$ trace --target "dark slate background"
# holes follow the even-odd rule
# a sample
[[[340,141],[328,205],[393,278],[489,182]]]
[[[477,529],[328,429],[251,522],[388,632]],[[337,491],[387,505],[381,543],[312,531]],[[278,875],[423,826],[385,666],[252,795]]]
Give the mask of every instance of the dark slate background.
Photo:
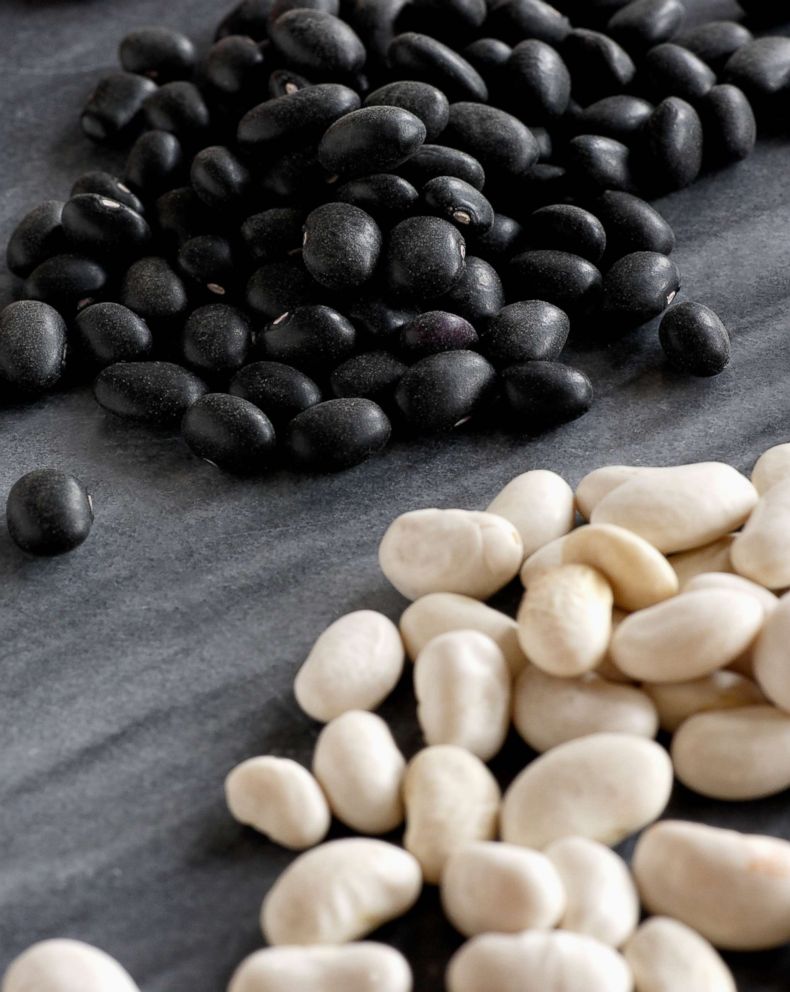
[[[59,561],[30,561],[15,550],[2,527],[0,541],[0,970],[29,943],[50,936],[76,936],[105,948],[127,966],[146,992],[215,992],[244,955],[260,946],[257,916],[261,896],[290,857],[229,820],[222,798],[222,777],[241,758],[272,751],[308,762],[315,729],[297,710],[290,694],[293,673],[321,629],[340,614],[361,607],[380,608],[395,618],[404,604],[377,572],[376,543],[395,514],[425,505],[483,507],[509,478],[531,467],[553,467],[573,483],[593,467],[611,462],[661,464],[722,458],[747,471],[764,448],[788,439],[790,350],[790,197],[788,140],[763,140],[752,160],[665,200],[660,206],[677,231],[685,294],[715,307],[734,333],[732,369],[712,381],[679,380],[663,367],[654,330],[577,360],[594,378],[598,402],[584,419],[534,442],[475,435],[400,445],[369,464],[331,478],[296,478],[284,473],[256,482],[236,482],[191,457],[176,436],[148,431],[105,417],[86,391],[57,396],[27,409],[0,412],[0,494],[30,469],[51,464],[78,473],[94,494],[97,520],[88,544]],[[0,233],[3,243],[23,212],[43,197],[64,197],[79,172],[114,161],[83,138],[77,123],[81,103],[101,72],[113,65],[116,42],[131,27],[161,21],[206,40],[224,5],[211,0],[4,0],[0,6]],[[454,941],[429,893],[424,909],[384,933],[411,954],[421,992],[440,989],[442,968]],[[786,795],[749,806],[702,802],[679,790],[672,812],[729,826],[790,836]],[[759,992],[786,990],[790,955],[777,952],[734,959],[741,989]],[[400,737],[410,749],[416,746],[406,685],[385,711],[399,714]],[[727,16],[738,9],[731,0],[710,0],[693,10]],[[502,775],[507,778],[527,754],[515,745]],[[12,286],[3,272],[0,291],[7,300]]]

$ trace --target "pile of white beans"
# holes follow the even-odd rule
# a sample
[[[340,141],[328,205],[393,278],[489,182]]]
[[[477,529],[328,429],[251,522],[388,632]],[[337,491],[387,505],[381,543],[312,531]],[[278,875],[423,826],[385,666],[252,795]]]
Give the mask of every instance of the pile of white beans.
[[[736,983],[717,950],[759,950],[790,942],[790,841],[663,819],[675,778],[703,796],[744,802],[790,788],[790,595],[776,595],[790,587],[790,444],[771,449],[759,459],[750,479],[716,462],[668,468],[605,467],[586,476],[575,491],[551,471],[529,471],[510,482],[485,511],[424,509],[397,517],[384,536],[378,553],[384,575],[410,601],[397,626],[380,613],[364,610],[341,617],[319,637],[295,679],[295,697],[306,714],[325,725],[316,742],[311,771],[289,758],[253,757],[231,771],[224,786],[232,816],[300,854],[264,896],[261,928],[269,946],[240,963],[228,992],[412,992],[412,970],[398,950],[362,938],[411,909],[425,885],[438,885],[447,920],[467,939],[446,969],[446,992],[733,992]],[[111,958],[83,943],[57,940],[34,945],[8,968],[1,992],[136,992],[132,979]],[[377,709],[400,681],[407,657],[412,660],[417,717],[426,746],[407,761]],[[538,754],[503,792],[486,764],[499,753],[512,726]],[[483,603],[519,575],[526,589],[515,620]],[[630,867],[610,847],[641,831]],[[333,817],[362,836],[324,842]],[[376,838],[404,827],[402,846]],[[672,736],[669,751],[653,740],[660,728]]]

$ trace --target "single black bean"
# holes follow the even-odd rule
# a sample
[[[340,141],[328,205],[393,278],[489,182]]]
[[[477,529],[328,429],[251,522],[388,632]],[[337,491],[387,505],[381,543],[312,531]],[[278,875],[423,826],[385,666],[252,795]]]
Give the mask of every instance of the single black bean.
[[[366,55],[365,48],[358,36],[350,26],[333,15],[318,10],[296,9],[285,13],[269,26],[269,35],[271,42],[290,67],[323,79],[348,77],[360,70],[365,63]]]
[[[460,54],[464,57],[483,78],[489,90],[489,95],[493,102],[498,103],[505,94],[506,86],[505,82],[506,72],[506,66],[512,52],[512,46],[496,38],[480,38],[464,47]]]
[[[373,106],[351,112],[330,126],[322,137],[318,151],[319,162],[332,174],[359,175],[389,171],[408,159],[424,143],[426,130],[421,120],[413,114],[399,107]]]
[[[603,257],[606,247],[606,232],[600,220],[590,212],[578,206],[567,204],[556,204],[540,208],[531,215],[527,225],[529,243],[535,249],[553,249],[577,254],[597,265]]]
[[[756,39],[741,46],[726,63],[721,81],[735,85],[744,91],[758,114],[776,115],[783,120],[787,102],[787,89],[790,84],[790,38],[770,36]]]
[[[121,180],[107,172],[99,170],[86,173],[79,177],[72,186],[71,193],[72,197],[82,194],[96,194],[114,200],[139,213],[144,213],[144,206],[138,198]]]
[[[451,104],[448,125],[442,140],[462,150],[475,157],[488,172],[513,176],[520,175],[537,161],[539,156],[539,147],[530,130],[515,117],[505,111],[479,103],[462,101]]]
[[[538,300],[529,300],[512,303],[502,308],[490,321],[483,337],[483,349],[487,358],[496,365],[505,367],[531,361],[551,361],[558,358],[569,336],[571,322],[564,311],[550,303]]]
[[[483,194],[468,183],[454,177],[437,177],[427,182],[422,191],[422,201],[426,209],[425,213],[434,213],[445,218],[458,226],[465,236],[483,234],[493,226],[494,214],[492,206]]]
[[[305,76],[286,69],[276,69],[269,75],[268,88],[268,94],[270,98],[278,98],[282,96],[290,95],[302,89],[309,88],[312,84]]]
[[[299,145],[319,138],[334,121],[359,108],[361,100],[355,91],[344,85],[333,83],[326,83],[295,90],[289,94],[265,101],[252,108],[239,122],[237,134],[239,143],[244,147],[252,148],[277,142],[286,142]]]
[[[193,83],[186,81],[174,81],[165,84],[145,99],[144,107],[145,118],[150,128],[172,132],[185,142],[196,142],[206,133],[210,123],[210,113],[200,91]]]
[[[677,97],[669,97],[660,103],[646,123],[644,132],[646,155],[643,177],[646,185],[657,191],[667,192],[683,188],[691,184],[701,172],[703,149],[703,130],[699,114],[689,103]]]
[[[259,316],[272,320],[295,308],[315,303],[320,296],[319,287],[301,264],[291,260],[266,262],[255,271],[248,281],[246,289],[246,303]]]
[[[508,62],[507,71],[514,106],[521,117],[529,121],[542,122],[562,116],[568,108],[571,92],[571,75],[564,61],[555,48],[539,40],[529,39],[516,44]]]
[[[241,236],[252,258],[260,262],[272,261],[300,251],[301,246],[305,216],[304,211],[287,207],[269,209],[246,218],[240,229]]]
[[[449,431],[484,410],[493,399],[496,391],[497,377],[495,370],[487,360],[475,352],[467,350],[443,351],[426,357],[410,367],[401,379],[396,390],[395,397],[400,414],[415,433],[431,434]]]
[[[186,35],[162,26],[143,27],[132,31],[123,38],[119,47],[119,58],[122,66],[126,71],[147,77],[159,83],[188,78],[194,69],[196,58],[195,46]]]
[[[603,290],[603,323],[611,322],[613,331],[640,326],[663,312],[672,303],[681,285],[680,273],[674,262],[666,256],[657,252],[641,251],[624,256],[612,265],[604,277]]]
[[[215,42],[208,52],[203,65],[204,79],[217,95],[235,105],[248,106],[258,102],[266,81],[267,67],[263,52],[260,47],[252,38],[239,35],[232,35]]]
[[[184,169],[184,160],[181,145],[176,135],[166,131],[152,130],[140,135],[130,150],[124,173],[125,181],[131,186],[145,199],[157,197],[167,190],[174,188],[182,178]]]
[[[217,231],[220,226],[220,216],[208,208],[197,196],[191,187],[180,187],[162,194],[156,201],[154,209],[157,228],[167,241],[179,244],[196,236]]]
[[[274,0],[269,15],[270,22],[275,20],[283,14],[294,9],[303,9],[318,10],[335,16],[339,16],[340,10],[340,4],[339,0]]]
[[[179,365],[164,361],[120,362],[106,367],[99,374],[94,384],[94,394],[97,401],[103,408],[120,417],[153,424],[168,425],[177,424],[190,406],[207,392],[207,387],[197,376]]]
[[[11,487],[6,506],[6,519],[10,537],[21,550],[36,556],[53,556],[71,551],[84,542],[88,536],[94,519],[93,501],[83,484],[74,476],[55,469],[38,469],[24,475]]]
[[[192,404],[185,412],[181,422],[181,432],[185,442],[193,453],[224,471],[244,477],[259,474],[271,467],[276,447],[275,430],[271,422],[259,408],[241,397],[222,393],[208,393]]]
[[[721,84],[713,87],[705,96],[698,107],[703,126],[704,139],[703,144],[704,160],[709,167],[720,167],[746,158],[755,147],[757,132],[756,120],[751,105],[742,90],[730,84]]]
[[[334,472],[350,468],[365,461],[385,448],[391,434],[391,423],[381,407],[370,399],[355,397],[328,400],[311,407],[294,418],[288,426],[285,439],[285,447],[295,468],[310,472]]]
[[[143,359],[150,353],[152,346],[152,337],[149,327],[141,317],[123,305],[113,302],[100,302],[82,309],[74,319],[74,328],[81,351],[93,367],[103,367],[118,362]]]
[[[394,106],[409,111],[422,121],[426,130],[425,140],[429,142],[434,141],[445,129],[449,116],[449,103],[444,93],[428,83],[411,80],[402,80],[389,83],[369,93],[364,102],[364,107],[377,106]]]
[[[211,146],[201,150],[193,159],[190,170],[190,179],[193,188],[202,201],[210,207],[221,209],[237,209],[248,194],[251,182],[249,170],[231,150],[223,146]]]
[[[486,19],[487,9],[486,0],[410,0],[403,7],[395,22],[395,28],[398,33],[413,31],[436,38],[454,47],[461,45],[476,35]]]
[[[531,38],[553,45],[561,44],[571,28],[569,20],[557,9],[542,0],[494,0],[490,7],[484,30],[495,38],[501,38],[510,42]]]
[[[351,180],[338,188],[335,195],[338,201],[351,204],[363,210],[375,219],[381,225],[390,226],[412,213],[419,199],[419,195],[414,186],[401,176],[388,173],[380,173]]]
[[[348,302],[348,315],[361,334],[377,347],[395,347],[400,329],[416,315],[414,310],[406,308],[399,303],[394,303],[390,300],[374,295],[358,296]]]
[[[302,148],[289,149],[278,155],[271,156],[258,174],[257,178],[261,199],[266,200],[282,201],[289,206],[306,208],[325,198],[322,194],[322,187],[328,191],[330,180],[318,161],[316,149],[310,145]]]
[[[322,205],[311,212],[307,217],[305,223],[302,255],[305,266],[316,282],[332,290],[341,292],[362,286],[371,278],[377,265],[382,245],[381,230],[371,216],[359,208],[350,204],[336,202]]]
[[[123,277],[120,293],[120,302],[134,311],[149,323],[168,320],[180,316],[186,312],[188,300],[186,290],[181,279],[172,268],[167,260],[161,257],[149,256],[140,259],[132,264]]]
[[[400,332],[400,351],[412,362],[432,354],[446,351],[475,349],[479,342],[478,334],[470,322],[461,316],[451,312],[435,310],[423,312],[404,325]]]
[[[576,254],[554,250],[530,250],[514,257],[510,264],[510,276],[511,296],[521,300],[526,295],[555,304],[573,317],[587,314],[597,306],[601,298],[602,286],[601,272],[589,261]]]
[[[719,375],[730,362],[730,337],[726,328],[716,313],[704,305],[693,302],[684,302],[669,309],[662,319],[659,329],[660,342],[670,364],[678,370],[695,376],[706,377]]]
[[[241,0],[223,19],[216,29],[215,38],[220,39],[230,35],[246,35],[256,40],[264,40],[267,36],[268,20],[273,0]]]
[[[225,296],[238,282],[238,265],[231,243],[224,237],[215,234],[197,235],[184,242],[178,250],[177,259],[180,270],[209,294],[216,296]]]
[[[501,309],[505,302],[505,295],[501,280],[495,268],[486,261],[478,257],[467,255],[464,272],[447,293],[442,296],[438,302],[445,309],[462,316],[475,326],[482,330],[493,316]]]
[[[55,200],[49,200],[40,204],[27,213],[17,225],[8,241],[6,253],[6,262],[9,270],[14,274],[23,278],[29,275],[36,267],[49,258],[66,251],[66,241],[61,222],[63,202]]]
[[[636,184],[633,176],[631,151],[627,145],[615,139],[597,135],[578,135],[569,142],[566,155],[566,168],[571,179],[581,190],[599,192],[608,189],[624,191],[633,191]]]
[[[259,339],[264,354],[272,360],[291,365],[306,372],[327,374],[333,368],[345,360],[354,352],[356,343],[356,330],[348,319],[332,308],[322,305],[300,306],[281,315],[264,330]]]
[[[117,201],[94,193],[86,193],[74,196],[65,203],[62,213],[62,226],[67,239],[74,248],[99,257],[121,257],[139,254],[151,238],[151,232],[148,224],[142,215]]]
[[[571,73],[574,92],[586,105],[603,97],[626,90],[632,82],[636,73],[636,68],[630,56],[615,40],[603,34],[584,28],[571,30],[563,43],[561,51],[565,62]]]
[[[642,82],[656,100],[668,96],[677,96],[694,103],[700,100],[716,84],[716,75],[704,61],[687,49],[673,43],[663,43],[649,50],[645,55],[640,68]]]
[[[352,25],[363,41],[367,49],[370,67],[379,72],[385,68],[386,54],[395,33],[395,21],[403,6],[405,0],[350,0],[345,6],[344,16]]]
[[[608,24],[606,31],[630,52],[638,55],[657,45],[668,41],[676,36],[683,24],[686,12],[684,4],[679,0],[633,0],[613,14]]]
[[[394,37],[388,49],[387,58],[391,69],[402,78],[415,78],[435,85],[451,100],[469,100],[485,102],[488,98],[488,89],[483,79],[470,63],[450,48],[434,38],[416,32],[407,32]]]
[[[485,183],[485,172],[479,161],[472,156],[460,150],[442,145],[424,144],[404,163],[400,166],[398,172],[419,189],[429,180],[438,176],[453,176],[463,180],[481,191]]]
[[[599,135],[627,143],[639,133],[655,108],[649,101],[627,94],[615,94],[604,98],[584,108],[574,119],[575,130],[580,134]]]
[[[406,219],[397,224],[390,232],[384,258],[385,275],[391,291],[406,298],[427,299],[439,296],[448,291],[462,275],[465,263],[465,242],[457,228],[441,218],[420,216]]]
[[[703,60],[718,74],[722,71],[728,59],[745,44],[753,40],[753,35],[745,26],[733,21],[709,21],[689,29],[676,38],[676,42],[691,51]]]
[[[408,367],[405,363],[387,351],[369,351],[353,356],[336,368],[330,378],[330,387],[334,397],[360,397],[372,400],[386,410],[392,406],[395,388]]]
[[[77,254],[60,254],[49,258],[37,266],[28,276],[23,287],[24,297],[49,303],[57,309],[66,312],[93,301],[93,297],[103,289],[107,280],[107,274],[102,265],[92,259]]]
[[[0,311],[0,380],[21,393],[35,395],[43,393],[55,386],[62,377],[66,361],[67,345],[67,326],[58,311],[46,303],[32,300],[22,300],[10,304]]]
[[[88,137],[97,142],[107,142],[125,139],[136,125],[145,100],[157,92],[156,85],[150,80],[132,73],[122,72],[114,72],[100,79],[84,106],[81,118],[81,125],[84,132]]]
[[[607,256],[613,261],[627,254],[639,251],[649,251],[669,255],[675,248],[675,235],[669,224],[650,204],[636,196],[625,192],[607,191],[590,204],[591,209],[604,225],[607,237]]]
[[[485,259],[493,264],[498,265],[510,259],[518,250],[522,242],[524,232],[520,223],[513,218],[500,213],[495,213],[493,225],[487,232],[470,239],[469,247],[476,255]]]
[[[510,429],[531,434],[538,434],[579,418],[590,409],[593,398],[593,387],[588,377],[579,370],[555,361],[531,361],[504,369],[502,374],[503,392],[507,410],[507,425]]]
[[[252,331],[249,320],[243,312],[235,307],[220,303],[204,305],[193,311],[185,323],[182,341],[183,356],[189,366],[199,373],[208,376],[218,376],[229,375],[237,371],[245,364],[250,349]]]
[[[263,411],[278,431],[300,413],[321,401],[321,391],[314,381],[302,372],[288,365],[279,362],[259,361],[245,366],[236,373],[229,386],[229,392],[247,400]]]

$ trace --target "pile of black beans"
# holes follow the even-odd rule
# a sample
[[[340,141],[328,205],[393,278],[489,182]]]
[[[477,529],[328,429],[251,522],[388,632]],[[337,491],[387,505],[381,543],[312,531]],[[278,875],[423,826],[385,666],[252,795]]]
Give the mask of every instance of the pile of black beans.
[[[701,172],[743,159],[755,146],[756,117],[778,118],[790,111],[790,38],[754,36],[742,23],[719,21],[684,31],[684,5],[674,0],[501,0],[244,0],[220,22],[213,46],[201,57],[188,37],[160,26],[135,30],[120,42],[121,69],[102,78],[86,102],[81,127],[96,142],[131,146],[121,179],[99,170],[78,178],[67,201],[43,202],[22,219],[8,244],[8,266],[22,281],[19,300],[0,313],[0,380],[6,400],[33,398],[65,382],[93,379],[98,404],[120,417],[178,426],[193,453],[233,473],[255,474],[283,461],[307,471],[334,471],[357,463],[386,446],[392,434],[438,434],[468,421],[533,435],[582,415],[594,393],[587,375],[559,360],[569,338],[603,346],[664,314],[658,334],[669,363],[692,376],[717,375],[730,361],[729,334],[715,313],[694,301],[669,307],[681,286],[671,227],[646,200],[691,184]],[[780,3],[752,0],[747,13],[766,23]]]

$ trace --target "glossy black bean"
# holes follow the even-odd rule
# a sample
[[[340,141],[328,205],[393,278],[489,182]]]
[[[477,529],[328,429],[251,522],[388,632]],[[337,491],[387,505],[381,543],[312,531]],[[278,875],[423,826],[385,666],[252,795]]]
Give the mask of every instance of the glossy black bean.
[[[457,228],[441,218],[420,216],[406,219],[394,227],[390,233],[384,256],[384,268],[389,287],[396,295],[416,299],[427,299],[439,296],[448,291],[462,275],[465,262],[465,242]]]
[[[731,355],[730,337],[726,328],[716,313],[704,305],[693,302],[684,302],[669,309],[662,319],[659,329],[660,342],[670,365],[682,372],[701,377],[717,376],[729,364]]]
[[[36,395],[43,393],[55,386],[62,377],[66,361],[67,343],[67,326],[58,311],[46,303],[32,300],[22,300],[10,304],[0,311],[0,381],[25,394]]]
[[[590,203],[591,209],[603,224],[606,231],[608,258],[613,261],[625,255],[640,251],[649,251],[669,255],[675,247],[675,235],[669,224],[650,204],[638,197],[628,193],[613,191],[607,191]]]
[[[694,103],[700,100],[716,83],[716,75],[708,65],[692,52],[674,43],[663,43],[649,50],[645,55],[640,68],[640,77],[644,86],[653,97],[659,100],[667,96],[677,96]]]
[[[104,409],[120,417],[153,424],[168,425],[177,424],[190,406],[207,392],[207,387],[197,376],[179,365],[164,361],[144,362],[120,362],[106,367],[99,374],[94,384],[94,394],[97,401]]]
[[[496,270],[486,260],[467,254],[464,272],[447,293],[437,301],[445,309],[462,316],[482,331],[493,316],[501,309],[505,302],[505,295],[501,280]]]
[[[321,392],[316,383],[302,372],[288,365],[279,362],[259,361],[245,366],[236,373],[229,386],[229,392],[247,400],[263,411],[278,431],[300,413],[321,401]]]
[[[449,103],[446,96],[438,89],[428,83],[411,80],[403,80],[389,83],[369,93],[364,102],[364,107],[377,106],[394,106],[409,111],[422,121],[426,130],[426,142],[434,141],[445,129],[449,116]]]
[[[423,122],[412,113],[399,107],[373,106],[351,112],[330,126],[322,137],[318,150],[318,158],[324,168],[331,173],[351,176],[390,171],[411,157],[424,142],[426,131]]]
[[[525,295],[552,303],[564,310],[571,318],[589,313],[597,306],[601,298],[602,284],[601,272],[589,261],[576,254],[555,250],[531,250],[517,256],[510,262],[510,297],[522,300]]]
[[[151,238],[151,232],[148,224],[142,215],[115,200],[93,193],[75,195],[65,203],[62,213],[62,226],[68,242],[76,249],[100,257],[121,257],[139,254]]]
[[[787,90],[790,85],[790,38],[772,36],[755,39],[743,45],[730,58],[725,65],[721,81],[735,85],[742,89],[759,114],[776,115],[784,120],[787,103]]]
[[[408,32],[395,36],[388,49],[387,56],[391,69],[402,78],[413,78],[433,84],[446,94],[449,100],[469,100],[485,102],[488,98],[488,89],[483,79],[470,63],[450,48],[435,39],[423,34]]]
[[[305,223],[302,255],[305,266],[312,277],[321,285],[331,290],[341,292],[357,288],[365,284],[372,276],[377,265],[382,245],[382,233],[374,219],[364,211],[351,204],[336,202],[322,205],[311,212],[307,217]]]
[[[442,138],[447,144],[458,148],[475,157],[489,174],[500,174],[509,176],[520,175],[538,160],[539,150],[537,142],[529,129],[514,116],[497,108],[478,103],[462,101],[451,105],[448,126]]]
[[[495,370],[487,360],[475,352],[467,350],[455,350],[436,353],[422,359],[410,367],[401,379],[396,390],[395,397],[400,414],[413,431],[420,434],[431,434],[449,431],[484,410],[492,400],[496,391],[497,377]]]
[[[156,201],[154,209],[157,228],[167,241],[179,244],[196,236],[217,231],[220,225],[218,215],[212,211],[201,201],[190,187],[180,187],[162,194]]]
[[[335,369],[330,378],[330,387],[334,397],[360,397],[372,400],[387,411],[392,405],[395,388],[409,366],[387,351],[371,351],[358,354],[350,358]]]
[[[539,40],[552,45],[560,44],[571,29],[570,21],[558,10],[542,0],[494,0],[490,7],[484,30],[496,38],[501,38],[509,42],[518,41],[529,38]]]
[[[691,51],[703,60],[717,73],[722,71],[728,59],[745,44],[753,40],[753,35],[745,26],[733,21],[709,21],[691,28],[675,38],[676,42]]]
[[[29,275],[36,267],[49,258],[66,250],[66,241],[61,222],[63,202],[55,200],[49,200],[40,204],[27,213],[17,225],[8,241],[6,253],[6,263],[9,270],[16,275],[23,278]]]
[[[74,327],[81,352],[92,366],[101,368],[116,362],[131,361],[144,358],[150,353],[152,346],[152,337],[149,327],[140,316],[121,304],[110,302],[100,302],[82,309],[75,318]]]
[[[260,474],[271,466],[276,448],[275,430],[271,422],[259,408],[241,397],[222,393],[208,393],[200,398],[187,409],[181,421],[182,437],[192,452],[198,457],[229,473],[244,476]]]
[[[562,46],[562,56],[571,73],[574,93],[586,104],[612,94],[621,92],[629,87],[635,76],[636,68],[628,53],[613,39],[603,34],[583,28],[571,30]]]
[[[190,180],[193,188],[202,201],[210,207],[221,209],[236,209],[248,195],[251,183],[250,173],[246,166],[231,150],[223,146],[211,146],[201,150],[192,160],[190,171]]]
[[[703,126],[703,149],[705,163],[710,167],[720,167],[746,158],[755,147],[757,132],[756,120],[751,105],[742,90],[729,84],[721,84],[713,87],[699,104],[698,108]]]
[[[582,371],[555,361],[531,361],[504,369],[502,374],[503,392],[507,410],[507,427],[515,431],[531,434],[538,434],[577,419],[589,410],[593,399],[593,387],[588,377]]]
[[[507,73],[515,108],[522,118],[529,121],[542,122],[562,116],[568,107],[571,93],[571,75],[562,57],[553,47],[539,40],[529,39],[516,44],[508,62]]]
[[[683,26],[686,12],[684,4],[679,0],[634,0],[613,14],[607,25],[607,32],[630,52],[638,55],[657,45],[666,42],[675,37]]]
[[[270,98],[277,98],[284,96],[291,95],[299,90],[307,88],[312,85],[311,81],[301,74],[285,69],[276,69],[269,75],[268,86],[268,94]]]
[[[510,259],[518,250],[521,245],[524,233],[521,224],[513,218],[499,213],[495,213],[492,227],[485,233],[470,239],[469,247],[477,256],[481,257],[494,264],[498,265]]]
[[[183,356],[187,364],[200,374],[212,377],[231,375],[245,364],[250,349],[252,330],[249,320],[243,312],[235,307],[220,303],[213,303],[198,308],[190,314],[184,326],[182,341]]]
[[[398,33],[417,32],[436,38],[454,47],[462,45],[477,34],[486,18],[487,11],[486,0],[410,0],[403,7],[395,22],[395,28]]]
[[[218,26],[215,35],[216,40],[231,35],[245,35],[259,41],[267,38],[268,20],[273,0],[241,0],[222,20]]]
[[[325,80],[329,78],[346,78],[359,71],[365,63],[366,55],[365,49],[358,36],[350,26],[333,15],[317,10],[298,9],[287,12],[270,25],[269,36],[274,46],[290,67]]]
[[[150,128],[172,132],[185,142],[197,142],[206,132],[210,123],[210,113],[200,91],[193,83],[186,81],[174,81],[163,85],[146,99],[144,105],[145,118]]]
[[[195,283],[197,287],[212,295],[222,297],[235,287],[238,280],[237,262],[230,242],[224,237],[214,234],[205,234],[189,239],[180,246],[177,257],[179,269]]]
[[[86,173],[79,177],[74,183],[71,189],[71,197],[81,194],[95,194],[112,199],[139,213],[144,213],[144,206],[138,198],[121,180],[107,172],[99,170]]]
[[[63,312],[71,311],[89,301],[104,288],[108,276],[102,265],[92,259],[77,254],[60,254],[49,258],[37,266],[28,276],[23,287],[23,294],[25,298],[46,302]]]
[[[151,256],[142,258],[131,265],[124,275],[120,292],[119,301],[149,322],[164,321],[183,315],[187,309],[187,294],[183,282],[165,258]]]
[[[385,447],[391,435],[391,424],[381,407],[370,399],[352,397],[329,400],[312,407],[297,416],[288,426],[285,439],[285,445],[294,467],[307,472],[334,472],[350,468],[365,461]]]
[[[338,188],[335,194],[336,199],[344,203],[352,204],[368,213],[381,225],[390,226],[412,213],[419,199],[419,195],[414,186],[401,176],[388,173],[380,173],[351,180]]]
[[[166,131],[152,130],[140,135],[130,150],[124,173],[125,181],[145,199],[155,198],[164,192],[177,186],[183,176],[184,168],[184,159],[181,145],[176,135]]]
[[[203,65],[204,80],[217,96],[236,106],[249,106],[259,101],[267,79],[267,65],[261,48],[252,38],[241,35],[231,35],[216,42],[208,52]]]
[[[432,213],[445,218],[458,226],[465,236],[483,234],[491,228],[494,218],[494,211],[486,197],[474,187],[454,177],[437,177],[427,182],[422,191],[422,200],[426,213]]]
[[[446,351],[475,349],[479,342],[478,334],[470,322],[461,316],[447,311],[435,310],[421,313],[403,326],[400,332],[399,349],[412,362],[432,354]]]
[[[485,172],[479,161],[472,156],[459,150],[442,145],[424,144],[408,160],[399,167],[398,172],[410,181],[418,189],[431,179],[440,176],[453,176],[461,179],[478,189],[482,190],[485,183]]]
[[[329,192],[328,186],[331,180],[318,161],[316,149],[311,146],[292,148],[269,157],[257,176],[260,198],[265,201],[269,200],[293,207],[307,208],[327,198],[321,194],[324,189]]]
[[[250,255],[255,260],[261,262],[272,261],[300,251],[303,234],[303,226],[306,215],[304,211],[287,207],[272,208],[248,217],[241,226],[240,233]]]
[[[36,556],[53,556],[72,551],[87,539],[94,519],[93,501],[83,484],[74,476],[55,469],[39,469],[28,473],[18,480],[11,489],[6,503],[6,520],[10,537],[21,550]]]
[[[119,59],[124,70],[147,77],[158,83],[189,78],[195,66],[196,56],[195,46],[186,35],[162,26],[150,26],[131,31],[123,38],[119,47]]]
[[[614,94],[587,106],[574,119],[575,130],[580,134],[600,135],[627,143],[639,133],[655,108],[646,100],[627,94]]]
[[[558,358],[567,341],[570,329],[570,320],[564,311],[550,303],[538,300],[529,300],[512,303],[502,308],[490,321],[483,337],[483,351],[495,365],[505,367],[531,361],[550,361]]]
[[[416,315],[414,309],[407,309],[399,303],[394,304],[390,299],[383,299],[374,295],[353,298],[348,305],[348,315],[359,331],[377,347],[394,347],[401,328]]]
[[[360,107],[360,98],[355,91],[341,84],[328,83],[299,89],[289,94],[265,101],[252,108],[239,122],[237,136],[240,144],[248,148],[253,148],[277,142],[286,142],[299,145],[319,138],[332,123]]]
[[[580,207],[568,204],[556,204],[540,208],[531,215],[527,224],[528,238],[530,245],[537,249],[551,249],[574,253],[597,265],[602,258],[606,249],[606,234],[603,224],[596,216]]]
[[[269,320],[273,320],[290,310],[317,302],[320,295],[319,288],[301,264],[291,260],[266,262],[254,272],[247,283],[246,292],[246,302],[250,309]]]
[[[636,327],[663,313],[677,295],[681,283],[679,269],[667,256],[655,252],[641,251],[624,256],[612,265],[604,277],[603,290],[603,323],[612,322],[612,329]]]
[[[332,308],[322,305],[297,307],[287,312],[268,325],[259,338],[264,354],[272,360],[285,363],[306,372],[326,374],[354,352],[356,343],[356,330],[349,320]]]
[[[646,123],[644,131],[646,154],[643,179],[650,188],[663,193],[683,188],[691,184],[701,172],[703,148],[703,130],[699,114],[689,103],[677,97],[669,97],[660,103]]]
[[[137,124],[146,99],[156,92],[156,85],[150,80],[134,74],[123,72],[114,72],[100,79],[84,106],[81,118],[81,125],[84,132],[88,137],[97,142],[123,141],[130,134]]]

